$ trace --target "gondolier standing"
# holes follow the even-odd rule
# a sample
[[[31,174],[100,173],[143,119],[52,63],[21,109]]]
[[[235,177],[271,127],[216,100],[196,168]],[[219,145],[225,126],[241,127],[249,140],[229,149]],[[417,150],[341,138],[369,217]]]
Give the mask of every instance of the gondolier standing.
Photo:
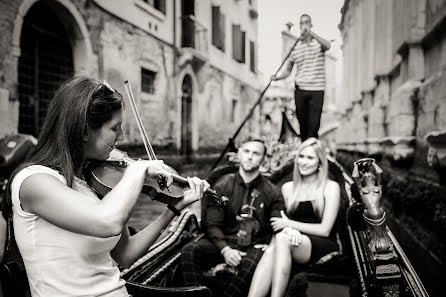
[[[330,43],[316,34],[311,30],[312,26],[311,17],[304,13],[300,18],[301,37],[292,51],[287,62],[284,70],[280,74],[271,76],[271,80],[280,80],[288,77],[296,63],[297,68],[295,80],[295,93],[296,115],[299,122],[301,139],[303,141],[310,137],[318,137],[318,132],[320,125],[320,119],[322,111],[325,83],[325,51],[330,48]]]

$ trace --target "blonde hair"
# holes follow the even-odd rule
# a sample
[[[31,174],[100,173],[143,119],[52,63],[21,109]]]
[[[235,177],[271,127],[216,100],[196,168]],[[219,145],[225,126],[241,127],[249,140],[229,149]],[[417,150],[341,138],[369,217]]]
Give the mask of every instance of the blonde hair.
[[[290,213],[296,209],[301,201],[312,201],[313,207],[319,217],[322,217],[324,206],[324,192],[328,179],[328,161],[327,161],[325,149],[319,140],[315,138],[309,138],[301,143],[299,147],[294,161],[293,180],[293,187],[292,194],[285,200],[287,211]],[[314,183],[309,188],[305,189],[302,188],[302,176],[298,167],[298,158],[301,152],[308,147],[312,147],[316,153],[319,160],[319,168],[315,173],[317,177]]]

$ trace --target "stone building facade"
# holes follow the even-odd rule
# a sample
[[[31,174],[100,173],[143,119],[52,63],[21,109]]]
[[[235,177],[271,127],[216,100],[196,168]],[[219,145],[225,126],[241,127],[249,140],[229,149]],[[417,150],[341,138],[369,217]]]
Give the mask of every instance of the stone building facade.
[[[406,161],[419,168],[423,168],[422,173],[426,178],[440,182],[440,176],[428,168],[427,152],[431,146],[427,139],[431,133],[437,134],[446,131],[446,118],[442,115],[446,112],[445,87],[446,75],[445,70],[446,64],[445,47],[446,39],[442,33],[445,29],[444,22],[446,15],[446,1],[434,0],[381,0],[369,1],[346,1],[342,10],[342,20],[340,26],[343,38],[344,67],[343,98],[339,103],[342,109],[342,127],[338,134],[338,145],[347,151],[358,152],[370,155],[385,155],[393,161]]]
[[[187,154],[198,150],[223,146],[260,92],[257,65],[257,1],[125,0],[119,1],[97,0],[17,0],[12,1],[0,1],[0,64],[0,137],[11,133],[24,133],[37,135],[46,113],[46,109],[57,86],[71,75],[83,74],[107,81],[126,97],[123,84],[126,79],[130,82],[146,128],[153,145],[173,148]],[[137,145],[142,143],[131,109],[127,107],[124,122],[125,144]],[[254,122],[259,119],[258,112],[244,131],[259,129],[259,125]]]
[[[337,134],[338,147],[342,153],[339,159],[346,158],[346,167],[356,158],[367,155],[375,157],[387,173],[384,193],[386,206],[392,215],[393,231],[398,233],[419,274],[430,288],[432,294],[442,281],[435,271],[445,263],[444,233],[446,229],[446,203],[445,199],[446,166],[446,61],[446,0],[346,0],[341,11],[342,17],[339,27],[342,32],[344,63],[343,97],[338,103],[342,112],[341,124]]]

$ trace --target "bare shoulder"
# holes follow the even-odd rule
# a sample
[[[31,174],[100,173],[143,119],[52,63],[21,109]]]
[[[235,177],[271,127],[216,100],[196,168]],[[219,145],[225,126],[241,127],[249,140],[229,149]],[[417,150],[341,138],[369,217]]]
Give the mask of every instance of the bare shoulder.
[[[329,194],[333,195],[334,194],[338,194],[339,196],[340,191],[340,187],[338,183],[332,180],[328,180],[325,189],[325,194]]]
[[[20,193],[25,190],[32,190],[34,187],[41,188],[43,184],[43,186],[49,186],[47,185],[56,186],[66,186],[64,183],[54,176],[50,174],[46,173],[36,173],[26,178],[23,182],[20,188]]]
[[[19,193],[20,201],[25,210],[31,208],[31,205],[37,203],[46,197],[50,196],[55,193],[59,196],[63,196],[63,191],[70,191],[71,189],[61,181],[55,177],[50,174],[44,173],[36,173],[26,178],[22,183],[20,187]]]

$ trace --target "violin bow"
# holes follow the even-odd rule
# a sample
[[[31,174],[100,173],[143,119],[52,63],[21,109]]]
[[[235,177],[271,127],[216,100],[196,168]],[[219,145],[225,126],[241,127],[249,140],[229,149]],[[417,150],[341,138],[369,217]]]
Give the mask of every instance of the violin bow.
[[[131,105],[133,113],[135,117],[147,154],[150,160],[157,160],[157,158],[144,127],[136,104],[129,81],[127,80],[124,84],[126,93]],[[228,198],[223,196],[221,202],[215,191],[216,190],[208,189],[208,193],[215,199],[218,205],[226,205]],[[171,189],[166,185],[166,179],[164,176],[160,176],[161,180],[158,181],[160,189],[166,188],[170,193]],[[187,183],[187,179],[177,176],[176,177],[177,180],[181,180],[183,183]]]
[[[157,160],[157,158],[154,151],[142,122],[133,94],[129,81],[127,80],[124,84],[126,92],[130,102],[131,107],[133,112],[142,138],[146,152],[150,160]],[[160,175],[160,179],[158,183],[161,190],[166,189],[171,192],[170,186],[167,186],[167,181],[166,176]]]
[[[136,102],[134,98],[133,93],[129,82],[128,80],[124,83],[126,94],[127,92],[127,97],[129,98],[130,104],[138,126],[138,128],[142,138],[146,152],[150,160],[157,160],[157,158],[151,144],[149,139],[142,122],[141,117],[137,108]]]

